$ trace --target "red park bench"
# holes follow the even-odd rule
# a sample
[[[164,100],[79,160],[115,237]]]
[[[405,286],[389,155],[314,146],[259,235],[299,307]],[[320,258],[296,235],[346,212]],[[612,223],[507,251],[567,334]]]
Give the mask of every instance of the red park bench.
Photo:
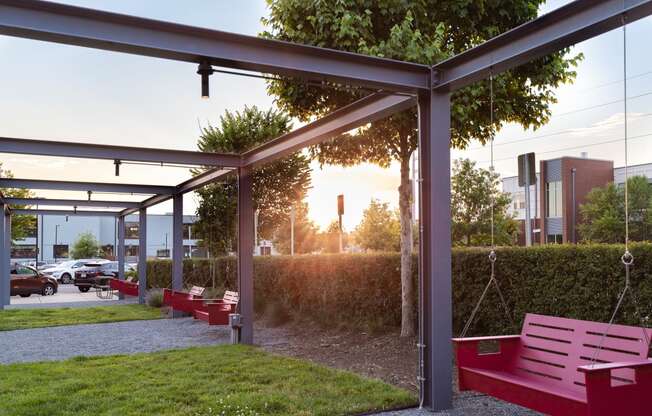
[[[119,292],[125,295],[132,296],[139,296],[138,290],[139,286],[138,281],[133,281],[137,278],[131,276],[124,279],[126,280],[121,280],[116,278],[112,278],[109,282],[110,288]]]
[[[193,286],[189,292],[177,291],[169,289],[164,289],[163,303],[173,309],[191,314],[193,313],[195,305],[193,301],[202,299],[205,287]]]
[[[652,394],[652,362],[648,357],[652,330],[638,327],[609,324],[532,314],[527,315],[520,335],[508,336],[452,339],[456,347],[460,390],[473,390],[551,415],[605,415],[622,415],[635,416],[652,415],[652,407],[646,395]],[[480,342],[494,341],[499,344],[500,352],[482,353],[478,350]]]
[[[226,291],[222,299],[199,299],[193,300],[194,307],[193,318],[204,320],[210,325],[229,325],[229,314],[236,313],[237,305],[239,301],[239,296],[238,292],[230,291]]]

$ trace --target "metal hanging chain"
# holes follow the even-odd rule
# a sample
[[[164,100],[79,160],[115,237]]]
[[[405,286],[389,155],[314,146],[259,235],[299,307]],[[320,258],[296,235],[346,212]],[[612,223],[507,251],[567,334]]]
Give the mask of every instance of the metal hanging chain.
[[[490,278],[485,287],[478,302],[475,306],[460,335],[463,339],[472,325],[479,310],[492,284],[494,285],[498,294],[506,315],[513,327],[514,321],[504,297],[495,273],[495,265],[497,257],[495,249],[495,239],[494,208],[495,202],[493,192],[491,198],[490,216],[491,232],[491,250],[488,257],[491,265],[491,273]],[[494,102],[493,79],[493,74],[491,71],[489,81],[490,79],[490,150],[491,162],[490,169],[493,174],[494,168],[494,131],[493,127],[494,121]]]
[[[645,340],[648,345],[650,344],[650,336],[644,322],[643,316],[640,312],[638,300],[631,288],[630,269],[634,262],[634,258],[629,249],[629,223],[628,168],[628,129],[627,84],[627,34],[626,15],[621,16],[623,29],[623,75],[624,85],[623,89],[624,115],[624,144],[625,170],[624,193],[625,233],[625,251],[621,258],[621,261],[625,268],[625,286],[620,294],[615,308],[606,329],[602,335],[597,348],[593,354],[591,361],[593,366],[596,362],[599,354],[603,348],[604,341],[608,335],[609,331],[613,325],[627,293],[631,293],[635,308],[641,324]]]

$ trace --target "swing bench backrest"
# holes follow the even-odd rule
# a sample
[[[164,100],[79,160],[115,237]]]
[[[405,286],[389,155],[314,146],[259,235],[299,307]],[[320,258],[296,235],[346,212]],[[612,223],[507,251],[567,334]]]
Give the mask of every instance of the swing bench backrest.
[[[609,328],[607,336],[600,343],[609,324],[533,314],[527,314],[522,328],[520,346],[518,352],[512,361],[512,372],[527,378],[562,385],[567,389],[577,391],[584,391],[585,375],[577,369],[581,366],[590,365],[593,361],[597,364],[620,362],[643,362],[648,360],[652,330],[634,326],[613,325]],[[633,383],[633,370],[622,369],[612,372],[614,385]]]

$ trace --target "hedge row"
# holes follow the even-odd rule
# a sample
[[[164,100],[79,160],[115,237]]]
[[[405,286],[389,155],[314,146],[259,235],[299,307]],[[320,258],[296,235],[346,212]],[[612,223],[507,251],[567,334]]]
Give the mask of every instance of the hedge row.
[[[599,321],[608,320],[624,283],[624,268],[620,261],[624,247],[615,245],[550,245],[527,248],[502,248],[497,250],[496,274],[515,321],[513,326],[507,318],[495,290],[490,291],[480,311],[472,332],[476,334],[516,332],[525,313],[532,312]],[[270,305],[282,305],[290,312],[320,322],[332,324],[346,322],[351,325],[400,326],[400,256],[396,253],[378,254],[362,254],[256,257],[254,262],[256,310],[260,312]],[[472,310],[489,278],[490,268],[486,249],[454,249],[452,258],[454,330],[457,334]],[[184,261],[184,283],[233,290],[236,286],[236,260],[232,257],[214,259],[194,259]],[[652,312],[652,244],[638,244],[631,248],[635,261],[631,277],[633,292],[637,295],[641,311],[645,314]],[[155,287],[167,287],[170,283],[171,262],[167,261],[149,261],[148,266],[149,283]],[[618,320],[622,323],[638,324],[640,320],[629,297]],[[415,257],[414,278],[417,274]]]

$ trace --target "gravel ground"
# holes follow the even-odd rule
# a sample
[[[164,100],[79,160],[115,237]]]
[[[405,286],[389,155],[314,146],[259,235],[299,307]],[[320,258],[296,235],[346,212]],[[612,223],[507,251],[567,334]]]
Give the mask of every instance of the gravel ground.
[[[230,330],[225,327],[209,326],[202,321],[195,321],[191,318],[182,318],[178,319],[169,319],[66,326],[0,332],[0,364],[60,360],[82,355],[87,356],[139,353],[226,343],[230,341]]]
[[[436,415],[449,416],[534,416],[540,414],[524,408],[497,400],[490,397],[473,393],[455,394],[453,401],[453,410],[435,413],[431,413],[424,410],[414,409],[410,409],[393,412],[378,413],[377,416],[432,416]]]

